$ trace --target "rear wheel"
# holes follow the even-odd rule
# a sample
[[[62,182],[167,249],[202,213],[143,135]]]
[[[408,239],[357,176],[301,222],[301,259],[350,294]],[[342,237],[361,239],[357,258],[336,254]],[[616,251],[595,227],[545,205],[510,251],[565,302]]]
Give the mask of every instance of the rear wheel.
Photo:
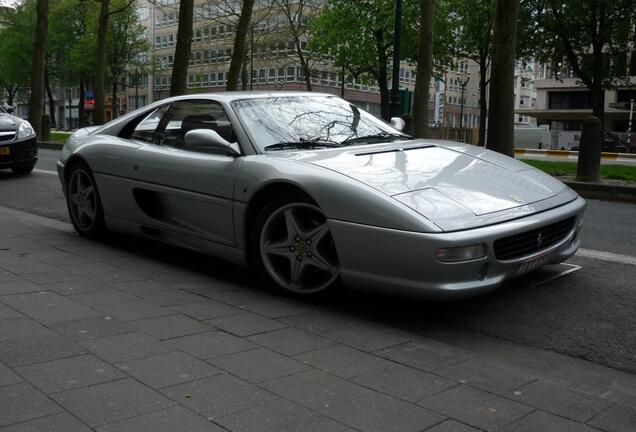
[[[100,238],[106,231],[102,207],[99,195],[92,172],[86,163],[79,161],[71,165],[71,170],[68,177],[67,190],[66,196],[68,209],[71,220],[76,230],[80,235],[93,238]]]
[[[283,289],[296,294],[305,295],[321,293],[334,286],[338,281],[340,270],[335,246],[325,217],[320,208],[302,198],[289,195],[277,198],[264,207],[257,217],[252,233],[252,245],[253,257],[258,270]]]

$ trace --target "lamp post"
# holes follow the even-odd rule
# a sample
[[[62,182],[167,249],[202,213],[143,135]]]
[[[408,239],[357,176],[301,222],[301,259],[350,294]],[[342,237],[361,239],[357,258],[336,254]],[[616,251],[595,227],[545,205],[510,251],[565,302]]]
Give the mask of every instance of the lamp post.
[[[468,76],[466,80],[462,82],[462,81],[459,82],[461,89],[460,111],[460,124],[459,126],[460,130],[463,129],[463,117],[464,101],[464,97],[465,89],[470,80],[470,76]]]
[[[391,117],[399,117],[401,113],[400,99],[399,94],[399,81],[400,59],[400,42],[402,19],[402,0],[395,0],[395,13],[394,36],[393,61],[392,82],[392,86],[390,100],[390,111]]]

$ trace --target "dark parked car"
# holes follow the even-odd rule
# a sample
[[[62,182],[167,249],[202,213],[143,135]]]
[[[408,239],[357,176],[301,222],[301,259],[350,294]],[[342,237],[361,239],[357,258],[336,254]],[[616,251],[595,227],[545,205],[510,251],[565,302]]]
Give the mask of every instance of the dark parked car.
[[[16,174],[27,174],[32,171],[37,161],[38,151],[35,131],[29,122],[25,120],[10,114],[4,108],[0,107],[0,169],[10,169]]]

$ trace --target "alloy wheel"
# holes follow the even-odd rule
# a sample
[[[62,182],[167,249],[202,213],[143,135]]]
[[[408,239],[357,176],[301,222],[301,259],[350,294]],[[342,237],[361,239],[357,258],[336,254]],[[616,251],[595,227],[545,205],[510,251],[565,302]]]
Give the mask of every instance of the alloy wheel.
[[[69,183],[68,195],[69,197],[69,206],[72,217],[77,226],[83,230],[87,231],[91,229],[96,221],[97,209],[97,200],[94,186],[89,174],[82,169],[76,169],[72,174]]]

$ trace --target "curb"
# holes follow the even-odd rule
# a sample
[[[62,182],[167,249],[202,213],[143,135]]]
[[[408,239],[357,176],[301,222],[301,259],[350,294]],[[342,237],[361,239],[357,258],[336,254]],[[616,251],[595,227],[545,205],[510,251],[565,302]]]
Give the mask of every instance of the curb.
[[[50,141],[39,141],[37,144],[39,148],[49,149],[60,150],[63,148],[64,144],[62,143]]]
[[[596,183],[590,183],[578,181],[562,181],[564,183],[575,191],[584,198],[591,199],[596,199],[608,201],[616,201],[621,202],[636,203],[636,186],[615,185]]]
[[[515,155],[521,155],[553,157],[562,157],[577,159],[579,153],[578,151],[556,150],[547,150],[531,149],[515,148],[514,151]],[[602,152],[601,155],[601,159],[605,160],[626,161],[636,160],[636,154],[632,153],[624,153]]]

